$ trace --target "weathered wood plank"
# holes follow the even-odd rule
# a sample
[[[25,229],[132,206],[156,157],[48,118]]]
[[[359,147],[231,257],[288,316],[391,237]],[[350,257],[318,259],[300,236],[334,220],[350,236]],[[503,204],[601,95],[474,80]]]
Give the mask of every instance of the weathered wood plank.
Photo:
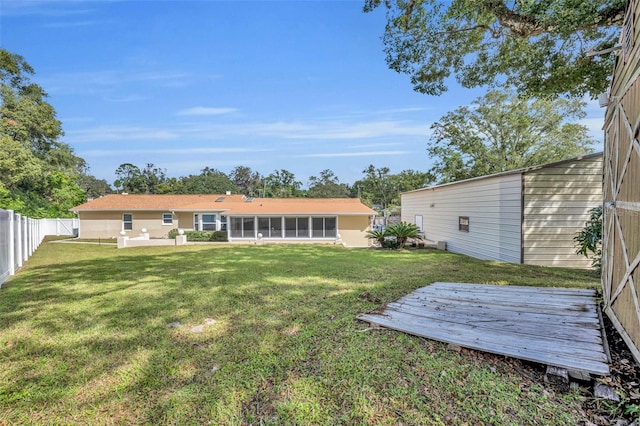
[[[469,311],[439,310],[426,309],[422,306],[413,306],[406,304],[389,303],[387,309],[411,314],[417,317],[437,321],[444,321],[462,324],[482,324],[493,329],[509,329],[525,334],[537,335],[544,334],[552,337],[565,338],[570,332],[574,341],[592,342],[597,341],[601,343],[600,323],[583,323],[576,321],[551,322],[545,321],[540,318],[531,319],[531,315],[504,315],[498,311],[489,311],[485,310],[475,313]]]
[[[584,313],[591,317],[596,317],[597,313],[593,307],[586,301],[579,303],[575,303],[567,302],[563,304],[561,300],[553,299],[544,300],[540,299],[511,297],[508,299],[504,299],[475,296],[459,296],[446,293],[438,294],[437,300],[446,302],[459,303],[474,304],[478,306],[494,306],[509,310],[522,310],[521,306],[527,306],[527,309],[537,309],[543,312],[554,313],[561,315],[565,315],[569,313],[574,315]],[[427,301],[432,295],[422,293],[415,296],[424,296]]]
[[[539,294],[548,294],[557,296],[561,295],[574,296],[596,296],[596,291],[593,289],[575,289],[563,288],[543,287],[523,286],[505,285],[483,284],[464,283],[442,282],[436,282],[416,290],[426,290],[431,288],[436,289],[447,288],[453,290],[459,290],[463,289],[467,291],[475,291],[483,293],[494,292],[503,293],[524,294],[528,293]]]
[[[435,283],[419,289],[395,302],[387,304],[383,313],[360,315],[359,319],[389,328],[464,347],[490,352],[577,371],[598,375],[608,374],[609,370],[603,344],[594,290],[581,290],[452,283]]]
[[[428,338],[446,343],[456,344],[468,348],[512,357],[534,362],[583,371],[597,375],[605,375],[610,373],[606,363],[587,360],[577,356],[561,356],[542,350],[509,346],[499,343],[481,341],[471,334],[470,336],[454,336],[449,333],[439,333],[433,332],[428,335],[424,334],[421,328],[398,323],[394,321],[388,321],[382,318],[372,319],[366,319],[367,321],[374,321],[385,327],[415,335]]]
[[[397,301],[399,303],[407,303],[422,304],[442,309],[446,309],[452,307],[458,308],[459,307],[471,309],[485,309],[502,310],[508,312],[522,312],[535,313],[547,315],[551,319],[558,320],[558,317],[563,318],[575,318],[583,321],[596,322],[597,318],[597,312],[581,308],[567,309],[551,309],[552,306],[541,304],[527,304],[520,302],[520,304],[514,304],[510,301],[483,301],[479,300],[471,301],[452,298],[434,298],[430,296],[418,295],[416,296],[408,296]]]
[[[415,330],[421,330],[425,333],[438,332],[448,333],[452,335],[469,337],[482,342],[491,342],[508,347],[514,346],[528,348],[539,348],[555,354],[565,354],[569,356],[576,356],[582,354],[588,357],[606,362],[607,358],[602,349],[601,341],[583,342],[576,342],[562,338],[555,338],[544,335],[536,335],[521,333],[516,329],[504,328],[492,328],[485,323],[466,323],[466,324],[450,322],[444,320],[436,321],[415,316],[408,313],[389,310],[385,312],[387,320],[409,325]]]

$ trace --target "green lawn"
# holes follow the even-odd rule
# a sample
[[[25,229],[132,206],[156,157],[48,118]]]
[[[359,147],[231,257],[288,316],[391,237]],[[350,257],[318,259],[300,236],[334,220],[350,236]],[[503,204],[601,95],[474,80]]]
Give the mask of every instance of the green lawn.
[[[322,246],[183,246],[117,250],[113,246],[44,243],[19,274],[0,287],[0,424],[255,424],[549,424],[575,424],[582,418],[580,394],[559,395],[524,377],[512,361],[467,351],[456,352],[439,343],[390,331],[361,331],[368,326],[354,318],[434,281],[445,281],[544,286],[597,287],[598,279],[589,272],[484,262],[445,252],[421,250],[399,252]]]

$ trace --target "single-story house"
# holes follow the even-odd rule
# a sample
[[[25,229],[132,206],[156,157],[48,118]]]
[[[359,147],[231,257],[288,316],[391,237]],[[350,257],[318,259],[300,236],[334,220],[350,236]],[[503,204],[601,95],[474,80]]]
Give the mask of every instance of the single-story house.
[[[582,268],[589,268],[592,262],[585,257],[577,254],[573,237],[583,228],[590,217],[589,210],[602,204],[603,160],[602,152],[569,160],[494,174],[435,186],[407,192],[401,194],[401,215],[403,221],[416,224],[428,240],[446,241],[447,250],[482,259],[528,264]]]
[[[164,238],[171,229],[226,231],[230,242],[255,240],[259,238],[266,242],[333,242],[337,240],[349,247],[365,247],[370,244],[366,234],[376,213],[357,199],[344,198],[330,199],[294,198],[256,198],[239,195],[166,195],[110,194],[87,202],[71,209],[79,215],[79,238],[114,238],[120,236],[123,230],[126,236],[137,237],[144,228],[151,238]]]

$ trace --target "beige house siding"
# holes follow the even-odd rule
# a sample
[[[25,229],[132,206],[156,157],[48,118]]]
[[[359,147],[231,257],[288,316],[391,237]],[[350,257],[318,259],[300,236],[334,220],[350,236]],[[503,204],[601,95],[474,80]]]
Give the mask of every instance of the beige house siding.
[[[178,220],[180,216],[186,216],[186,214],[174,216],[173,225],[163,225],[162,220],[162,214],[171,212],[152,211],[112,212],[105,211],[97,212],[83,211],[78,213],[80,221],[79,238],[117,238],[123,229],[123,214],[128,213],[132,214],[132,230],[126,231],[126,235],[130,237],[136,237],[141,235],[143,228],[147,230],[151,238],[161,238],[166,237],[169,231],[180,226]],[[194,222],[191,218],[190,223]]]
[[[369,239],[366,236],[366,232],[370,229],[371,219],[367,216],[338,216],[338,231],[340,234],[342,242],[346,244],[349,247],[368,247],[370,243]]]
[[[524,174],[523,219],[523,260],[525,264],[582,268],[591,268],[591,261],[583,256],[575,254],[575,243],[573,239],[589,219],[589,210],[602,204],[602,155],[529,171]]]
[[[422,216],[424,236],[431,241],[447,241],[447,250],[482,259],[520,263],[521,229],[521,174],[512,174],[468,181],[408,192],[401,195],[401,203],[402,207],[401,220],[414,224],[417,216]],[[469,232],[459,231],[459,220],[460,216],[469,218]]]
[[[172,225],[162,225],[162,214],[171,212],[151,211],[114,212],[104,211],[89,212],[82,210],[79,214],[80,223],[79,232],[79,238],[118,238],[123,228],[122,217],[124,213],[132,213],[132,230],[125,232],[128,237],[137,237],[141,235],[144,227],[151,238],[165,238],[170,230],[180,228],[186,230],[194,230],[194,213],[188,212],[175,212]],[[370,216],[337,216],[338,231],[341,237],[341,242],[350,247],[367,247],[369,243],[366,233],[370,228]],[[264,241],[268,243],[315,243],[336,244],[336,239],[324,239],[302,238],[291,239],[281,238],[274,238]],[[233,238],[231,242],[247,242],[256,238]],[[216,213],[218,220],[220,215]]]

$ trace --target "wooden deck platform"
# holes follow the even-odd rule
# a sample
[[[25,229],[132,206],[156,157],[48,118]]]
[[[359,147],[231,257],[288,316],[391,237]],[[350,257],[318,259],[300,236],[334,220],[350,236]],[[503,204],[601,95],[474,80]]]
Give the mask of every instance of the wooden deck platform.
[[[418,289],[396,301],[386,305],[382,313],[372,313],[361,315],[358,319],[392,329],[427,338],[474,349],[596,375],[609,375],[608,357],[605,351],[595,290],[569,289],[471,284],[438,282]]]

